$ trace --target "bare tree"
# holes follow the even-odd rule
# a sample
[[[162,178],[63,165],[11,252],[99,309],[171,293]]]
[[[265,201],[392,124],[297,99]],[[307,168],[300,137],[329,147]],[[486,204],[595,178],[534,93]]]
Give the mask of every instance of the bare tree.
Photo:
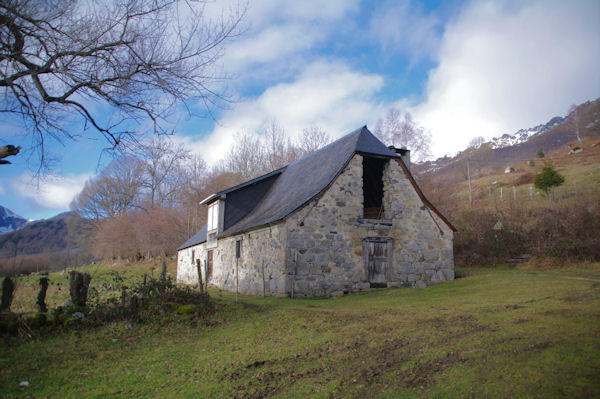
[[[142,163],[144,172],[141,185],[147,192],[149,207],[153,208],[156,206],[163,207],[167,207],[171,206],[180,200],[178,197],[181,187],[187,184],[189,176],[186,172],[186,165],[191,159],[191,153],[181,144],[176,144],[167,137],[163,136],[151,140],[139,146],[138,153]]]
[[[418,161],[423,161],[431,156],[431,134],[424,128],[418,125],[413,119],[410,113],[406,112],[403,116],[398,109],[392,107],[387,112],[384,118],[379,118],[375,125],[374,134],[387,144],[397,147],[406,146],[411,152],[411,157]]]
[[[265,173],[265,150],[264,145],[259,136],[255,134],[238,132],[234,137],[234,144],[227,154],[221,167],[221,169],[240,176],[243,180],[247,180]]]
[[[287,137],[286,133],[282,126],[278,124],[274,119],[266,128],[263,135],[265,154],[265,158],[263,168],[264,171],[270,171],[278,169],[284,166],[288,163],[288,151],[292,145],[290,141]]]
[[[481,136],[476,136],[478,137],[475,137],[469,141],[468,148],[479,148],[484,142],[485,144],[485,138]]]
[[[143,170],[142,165],[137,158],[123,156],[116,159],[96,177],[89,179],[82,190],[71,203],[71,209],[84,218],[98,221],[105,218],[122,215],[129,210],[139,208],[139,195]]]
[[[572,127],[575,132],[576,136],[576,137],[579,143],[581,143],[580,129],[579,122],[578,109],[580,108],[575,104],[570,106],[568,113],[568,124],[573,126]]]
[[[174,254],[178,245],[189,237],[187,231],[183,215],[180,209],[163,209],[159,207],[142,212],[129,212],[117,217],[105,219],[100,223],[92,244],[92,250],[96,257],[111,258],[119,257],[133,259],[150,258]]]
[[[210,18],[205,11],[205,2],[169,0],[99,0],[95,1],[73,0],[3,0],[0,6],[0,112],[20,117],[25,131],[33,135],[42,167],[45,163],[45,144],[50,137],[60,142],[78,137],[84,133],[73,129],[71,116],[77,115],[86,127],[103,136],[113,146],[124,145],[150,121],[149,130],[158,133],[168,132],[170,111],[178,104],[200,103],[207,114],[228,101],[223,82],[226,78],[218,62],[222,56],[225,43],[240,33],[240,25],[246,9],[234,9],[218,18]],[[194,110],[184,107],[190,114]]]
[[[320,126],[312,125],[308,127],[303,129],[302,134],[298,146],[301,150],[303,155],[309,154],[323,147],[331,142],[332,140],[331,136],[324,131]]]

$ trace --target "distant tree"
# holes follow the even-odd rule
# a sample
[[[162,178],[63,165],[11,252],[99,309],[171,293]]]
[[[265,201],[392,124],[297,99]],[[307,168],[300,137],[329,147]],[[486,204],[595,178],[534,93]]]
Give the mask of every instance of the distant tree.
[[[296,149],[287,135],[283,127],[276,121],[272,121],[265,130],[263,134],[264,159],[263,162],[262,169],[266,172],[278,169],[288,164],[296,155]]]
[[[569,109],[569,119],[568,123],[572,126],[575,132],[577,140],[581,143],[580,129],[579,125],[578,106],[576,105],[572,105]]]
[[[97,176],[87,180],[82,190],[74,199],[71,204],[71,209],[84,218],[99,221],[105,218],[118,216],[123,214],[128,210],[140,207],[140,190],[142,182],[143,170],[142,165],[138,159],[126,156],[115,159]]]
[[[537,153],[537,156],[540,158],[544,158],[545,156],[545,154],[542,148],[540,148]]]
[[[403,116],[398,109],[392,107],[387,112],[384,118],[379,118],[376,123],[374,130],[374,134],[387,144],[397,147],[406,146],[411,152],[411,158],[417,161],[423,161],[431,156],[431,134],[424,128],[420,126],[413,119],[410,113],[405,113]]]
[[[240,176],[242,180],[247,180],[265,173],[265,148],[259,136],[248,132],[237,132],[234,137],[234,144],[227,154],[221,166],[221,170],[236,174]]]
[[[240,24],[245,14],[245,8],[233,8],[227,13],[213,15],[205,10],[205,1],[149,0],[48,0],[42,1],[20,0],[0,1],[0,112],[21,118],[25,131],[33,136],[38,149],[41,163],[45,164],[45,145],[51,137],[61,142],[79,137],[70,123],[72,116],[80,117],[86,128],[90,127],[115,147],[133,138],[138,127],[150,123],[152,131],[159,133],[168,131],[167,119],[176,105],[194,102],[209,113],[228,99],[222,82],[226,77],[219,62],[224,53],[225,44],[240,33]],[[110,106],[111,119],[104,117],[106,110],[99,108],[98,103]]]
[[[146,191],[147,201],[150,208],[154,208],[155,206],[166,207],[170,206],[181,201],[179,195],[183,186],[187,184],[189,176],[186,172],[187,164],[192,158],[190,151],[180,144],[176,144],[166,136],[160,136],[139,145],[137,155],[140,159],[143,171],[141,182],[141,186]]]
[[[470,140],[469,145],[468,143],[468,148],[477,148],[483,144],[484,142],[485,144],[485,138],[481,136],[477,136]]]
[[[318,150],[333,141],[332,140],[331,136],[325,132],[322,128],[316,125],[312,125],[303,129],[302,134],[298,142],[298,146],[302,152],[302,155],[306,155]]]
[[[534,186],[539,189],[545,192],[546,196],[550,199],[549,192],[555,187],[559,186],[563,184],[566,179],[556,171],[551,163],[547,162],[543,167],[541,173],[537,174],[534,180]]]
[[[142,211],[130,211],[123,215],[102,221],[92,243],[92,250],[96,257],[109,258],[148,259],[167,256],[175,253],[177,247],[189,237],[184,215],[180,209],[166,209],[157,207]]]

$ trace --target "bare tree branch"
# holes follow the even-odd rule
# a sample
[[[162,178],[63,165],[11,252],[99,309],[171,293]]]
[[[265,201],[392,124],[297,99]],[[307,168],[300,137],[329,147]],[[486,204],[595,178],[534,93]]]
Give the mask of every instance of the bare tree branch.
[[[403,114],[397,109],[392,107],[387,112],[384,118],[379,118],[376,123],[374,130],[374,134],[382,141],[389,145],[399,147],[403,146],[411,150],[411,157],[418,161],[423,161],[431,156],[431,133],[414,121],[410,113]]]
[[[58,140],[72,140],[83,133],[72,133],[74,115],[106,139],[113,146],[117,146],[144,132],[141,127],[150,120],[152,133],[168,133],[169,117],[174,107],[182,103],[190,114],[193,109],[188,104],[201,104],[206,115],[212,115],[216,108],[226,106],[229,100],[224,83],[227,79],[219,63],[226,43],[241,33],[240,25],[246,8],[238,8],[218,18],[208,18],[203,2],[168,0],[102,0],[91,2],[80,0],[4,0],[0,5],[0,111],[18,117],[39,147],[40,160],[43,164],[46,136]],[[98,110],[92,103],[109,105],[112,122],[107,122],[106,109]]]

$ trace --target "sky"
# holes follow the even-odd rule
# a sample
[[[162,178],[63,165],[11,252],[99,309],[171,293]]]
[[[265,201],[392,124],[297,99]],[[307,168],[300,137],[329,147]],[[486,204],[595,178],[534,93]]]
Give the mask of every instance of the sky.
[[[410,113],[417,122],[432,134],[432,153],[437,158],[464,149],[472,138],[480,136],[488,139],[546,122],[554,116],[565,116],[570,106],[600,97],[600,2],[596,0],[552,1],[454,1],[254,0],[249,3],[243,34],[227,45],[221,63],[231,78],[226,84],[237,100],[211,118],[178,118],[173,139],[205,159],[209,165],[218,161],[231,148],[236,132],[257,133],[275,120],[293,138],[308,126],[317,125],[335,139],[365,125],[372,127],[391,106]],[[28,219],[48,218],[69,209],[69,204],[87,180],[97,174],[110,158],[104,150],[109,144],[99,138],[47,143],[53,171],[39,179],[35,177],[36,161],[28,139],[14,132],[4,114],[0,118],[0,145],[13,144],[23,146],[22,153],[10,159],[13,165],[0,165],[0,204]],[[231,1],[210,3],[207,13],[216,15],[237,2]]]

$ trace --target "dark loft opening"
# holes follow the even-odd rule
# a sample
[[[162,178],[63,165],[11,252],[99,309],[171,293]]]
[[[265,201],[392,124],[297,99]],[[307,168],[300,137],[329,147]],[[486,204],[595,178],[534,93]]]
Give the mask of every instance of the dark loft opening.
[[[389,161],[385,159],[363,156],[363,202],[364,210],[363,217],[366,219],[381,219],[384,213],[383,204],[383,171],[385,164]]]

